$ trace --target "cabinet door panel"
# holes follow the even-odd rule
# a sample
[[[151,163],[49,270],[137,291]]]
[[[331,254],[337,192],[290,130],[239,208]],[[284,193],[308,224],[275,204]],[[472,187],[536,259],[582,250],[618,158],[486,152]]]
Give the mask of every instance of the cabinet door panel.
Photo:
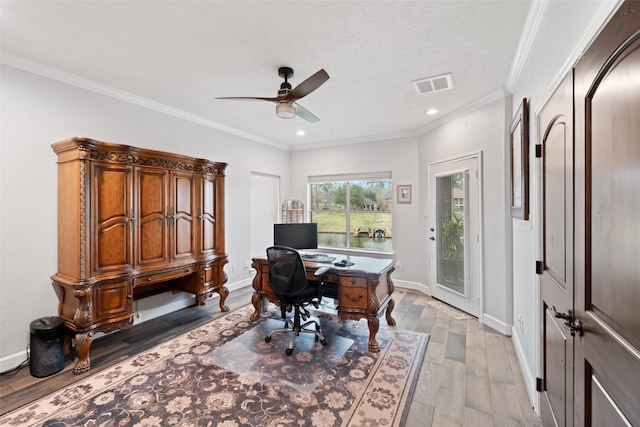
[[[98,324],[105,320],[111,322],[119,321],[131,317],[132,313],[132,296],[131,281],[125,281],[121,282],[111,283],[95,287],[93,291],[94,309],[94,323]]]
[[[98,273],[102,272],[127,269],[131,267],[131,231],[129,223],[129,218],[131,203],[131,177],[130,168],[126,166],[102,164],[98,163],[93,165],[92,174],[92,192],[94,196],[92,209],[94,218],[92,263],[94,271]]]
[[[136,266],[142,266],[150,264],[166,262],[169,257],[169,234],[167,230],[167,208],[169,204],[169,173],[165,170],[139,168],[136,175],[137,200],[138,204],[137,209],[138,224],[137,222],[136,245],[137,252],[136,259]]]
[[[173,198],[172,208],[173,236],[173,257],[177,259],[194,256],[195,248],[195,240],[196,234],[195,229],[194,210],[195,191],[194,178],[193,174],[172,173],[172,184]]]
[[[211,176],[206,175],[202,177],[201,184],[201,192],[200,196],[201,204],[200,210],[201,214],[200,221],[200,228],[199,232],[200,236],[200,250],[203,255],[209,254],[215,252],[215,178]]]

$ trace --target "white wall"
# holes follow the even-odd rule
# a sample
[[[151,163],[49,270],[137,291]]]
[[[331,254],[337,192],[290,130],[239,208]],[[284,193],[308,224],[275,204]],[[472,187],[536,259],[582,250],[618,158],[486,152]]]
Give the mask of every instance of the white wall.
[[[560,82],[618,5],[618,0],[569,2],[551,1],[536,3],[533,10],[537,20],[537,29],[534,36],[528,42],[530,47],[523,63],[522,70],[513,88],[509,88],[513,94],[513,112],[524,98],[528,98],[530,103],[530,221],[513,219],[513,312],[516,327],[512,330],[514,341],[530,397],[536,403],[535,376],[542,377],[540,353],[540,304],[531,303],[539,300],[539,279],[535,273],[535,260],[542,260],[540,209],[540,163],[535,157],[535,144],[539,143],[538,122],[537,115]]]
[[[428,164],[446,160],[481,151],[483,160],[482,195],[482,210],[483,260],[482,264],[483,276],[483,322],[501,332],[509,334],[512,322],[511,302],[512,294],[509,259],[506,245],[510,231],[508,224],[508,207],[505,196],[506,180],[506,152],[505,148],[506,120],[509,110],[509,99],[502,98],[464,115],[425,134],[420,139],[419,169],[421,188],[421,211],[427,210],[427,200]],[[425,217],[419,234],[426,236],[428,231]]]
[[[419,212],[420,200],[418,166],[418,138],[403,138],[311,149],[291,152],[291,194],[285,197],[306,201],[308,176],[321,175],[392,171],[393,192],[396,192],[396,185],[412,185],[413,195],[411,204],[397,204],[394,200],[393,213],[393,243],[395,259],[402,267],[392,275],[396,285],[402,284],[408,287],[426,285],[426,254],[424,250],[425,243],[423,238],[426,234],[421,234]]]
[[[250,280],[250,271],[244,268],[244,263],[250,260],[250,174],[256,172],[281,176],[282,188],[288,188],[289,152],[221,132],[214,129],[7,66],[2,66],[1,75],[2,98],[0,146],[0,193],[2,202],[0,208],[0,370],[12,368],[24,360],[29,337],[29,323],[40,316],[57,315],[57,299],[50,280],[57,268],[57,159],[49,144],[74,136],[85,136],[95,139],[172,152],[229,163],[226,174],[226,247],[230,263],[224,268],[229,277],[227,285],[244,284]],[[167,305],[176,309],[193,303],[193,296],[166,293],[138,301],[140,311],[143,316]],[[217,305],[215,300],[208,303]]]

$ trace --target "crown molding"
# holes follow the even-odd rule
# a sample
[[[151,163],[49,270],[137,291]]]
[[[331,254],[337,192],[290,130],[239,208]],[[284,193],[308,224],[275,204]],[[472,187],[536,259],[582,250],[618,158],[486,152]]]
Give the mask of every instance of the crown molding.
[[[394,139],[403,139],[420,135],[414,130],[400,132],[383,134],[378,134],[354,138],[350,138],[326,141],[296,145],[293,145],[288,148],[292,151],[296,151],[320,148],[325,148],[335,146],[355,144],[370,142],[386,141]]]
[[[531,5],[522,31],[516,51],[506,82],[505,86],[511,93],[517,84],[519,79],[533,42],[538,31],[540,24],[548,6],[550,0],[544,0],[538,1],[534,0]]]
[[[501,89],[450,113],[424,126],[411,130],[393,133],[381,134],[298,145],[289,145],[251,134],[222,124],[195,114],[115,88],[15,55],[0,51],[0,63],[15,68],[120,100],[189,121],[210,128],[287,151],[296,151],[344,145],[417,137],[427,132],[459,118],[468,113],[484,106],[511,95],[505,88]]]
[[[582,55],[593,42],[620,7],[624,2],[624,0],[618,0],[616,1],[603,1],[591,20],[585,27],[581,36],[576,42],[572,51],[563,64],[558,70],[548,86],[548,91],[538,98],[538,102],[531,106],[531,111],[539,113],[567,74],[576,64]]]
[[[2,51],[0,51],[0,63],[21,70],[84,89],[152,110],[166,114],[210,128],[230,134],[285,150],[290,149],[287,145],[248,133],[222,124],[198,115],[155,101],[87,79],[71,73]]]
[[[329,147],[336,146],[369,142],[386,141],[394,139],[402,139],[414,137],[418,137],[436,128],[440,127],[484,106],[488,105],[506,97],[511,96],[510,92],[504,88],[498,90],[482,98],[464,106],[428,124],[413,130],[401,132],[384,134],[380,134],[363,137],[327,141],[293,146],[288,148],[292,151],[296,151]]]
[[[416,134],[421,135],[442,126],[447,123],[454,121],[480,108],[512,95],[506,88],[502,88],[488,95],[462,107],[422,127],[417,129]]]

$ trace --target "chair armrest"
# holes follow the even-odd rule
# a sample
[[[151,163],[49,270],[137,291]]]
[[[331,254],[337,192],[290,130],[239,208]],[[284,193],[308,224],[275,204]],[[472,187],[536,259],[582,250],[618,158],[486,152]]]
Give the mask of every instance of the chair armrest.
[[[320,277],[326,273],[330,270],[330,267],[328,267],[324,266],[326,267],[321,267],[317,269],[314,273],[315,278],[316,277]]]

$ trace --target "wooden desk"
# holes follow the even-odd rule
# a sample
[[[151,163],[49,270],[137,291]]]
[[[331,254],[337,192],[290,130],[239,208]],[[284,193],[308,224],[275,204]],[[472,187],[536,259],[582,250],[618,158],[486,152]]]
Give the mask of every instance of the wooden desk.
[[[395,303],[392,297],[394,287],[390,274],[395,270],[393,260],[354,256],[350,256],[349,260],[355,264],[349,267],[337,267],[331,264],[324,264],[305,261],[308,279],[316,280],[313,275],[316,269],[325,266],[332,267],[324,276],[326,294],[333,296],[338,300],[338,317],[342,320],[359,320],[363,318],[367,319],[369,330],[368,348],[370,352],[379,352],[380,348],[376,338],[379,327],[379,318],[386,309],[386,320],[389,325],[395,326],[396,322],[391,316]],[[268,283],[268,265],[266,257],[253,259],[252,267],[258,272],[253,281],[254,294],[252,296],[252,303],[255,308],[255,313],[251,316],[251,320],[257,320],[267,300],[279,306],[279,302]],[[336,260],[344,259],[345,255],[330,255],[336,256]]]

